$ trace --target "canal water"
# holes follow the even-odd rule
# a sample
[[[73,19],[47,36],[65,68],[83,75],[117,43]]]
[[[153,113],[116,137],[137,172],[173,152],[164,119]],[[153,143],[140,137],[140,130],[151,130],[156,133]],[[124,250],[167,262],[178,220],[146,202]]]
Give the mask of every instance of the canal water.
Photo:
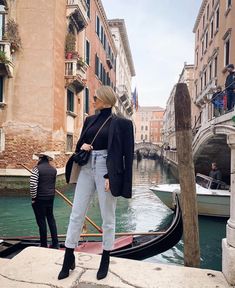
[[[154,193],[149,190],[150,186],[156,183],[176,183],[177,181],[166,167],[156,160],[150,160],[144,159],[137,164],[136,160],[134,163],[134,172],[133,199],[118,198],[117,211],[117,225],[116,232],[132,231],[145,232],[151,230],[157,230],[164,226],[169,219],[172,212],[160,201]],[[20,197],[0,197],[0,236],[15,236],[38,235],[38,231],[32,210],[29,197],[22,196]],[[210,269],[221,270],[221,240],[225,237],[226,225],[227,219],[211,217],[199,217],[200,246],[201,250],[201,267]],[[175,247],[159,255],[143,260],[149,262],[175,264],[183,265],[183,241],[181,240]],[[68,222],[70,212],[70,208],[61,198],[56,197],[54,210],[59,234],[65,234]],[[89,208],[88,215],[96,224],[101,225],[100,215],[98,207],[98,199],[94,198]],[[71,201],[73,198],[74,187],[70,186],[67,190],[66,195]],[[94,228],[88,225],[89,232],[95,232]]]

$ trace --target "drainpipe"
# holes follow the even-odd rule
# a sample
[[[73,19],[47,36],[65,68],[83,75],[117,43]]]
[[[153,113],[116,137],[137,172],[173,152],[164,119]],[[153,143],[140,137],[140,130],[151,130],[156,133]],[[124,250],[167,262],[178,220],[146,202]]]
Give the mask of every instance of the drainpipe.
[[[231,134],[227,136],[227,142],[229,146],[231,149],[231,180],[230,189],[231,193],[230,198],[230,217],[227,223],[226,230],[226,238],[222,240],[222,271],[230,285],[235,285],[235,134]]]

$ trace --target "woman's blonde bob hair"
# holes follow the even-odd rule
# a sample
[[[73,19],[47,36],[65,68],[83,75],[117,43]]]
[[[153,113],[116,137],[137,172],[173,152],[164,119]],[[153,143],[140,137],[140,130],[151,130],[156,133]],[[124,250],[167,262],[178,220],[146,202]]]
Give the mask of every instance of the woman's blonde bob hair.
[[[102,101],[106,104],[111,106],[112,108],[115,105],[116,101],[117,100],[116,95],[113,89],[109,86],[100,86],[96,91],[96,97]]]

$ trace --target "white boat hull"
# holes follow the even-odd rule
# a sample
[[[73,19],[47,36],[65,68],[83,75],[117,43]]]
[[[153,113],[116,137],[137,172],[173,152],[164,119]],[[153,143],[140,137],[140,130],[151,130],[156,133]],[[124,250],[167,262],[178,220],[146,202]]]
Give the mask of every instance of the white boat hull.
[[[201,215],[208,216],[225,217],[229,217],[230,213],[230,195],[229,191],[225,190],[209,190],[199,186],[200,185],[196,185],[197,195],[198,214]],[[170,208],[173,208],[173,193],[180,193],[180,189],[179,184],[164,184],[162,185],[158,185],[155,187],[151,187],[150,190],[154,192],[163,203]]]

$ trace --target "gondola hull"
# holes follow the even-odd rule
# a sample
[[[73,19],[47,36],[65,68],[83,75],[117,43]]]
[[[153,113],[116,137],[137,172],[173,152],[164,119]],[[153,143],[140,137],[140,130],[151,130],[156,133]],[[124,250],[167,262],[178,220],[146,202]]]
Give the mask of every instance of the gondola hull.
[[[167,230],[163,234],[159,235],[143,235],[131,237],[131,241],[128,237],[119,243],[116,247],[110,254],[111,256],[132,259],[136,260],[140,260],[145,259],[164,252],[171,248],[178,243],[182,236],[183,231],[182,216],[181,209],[179,203],[178,197],[176,197],[176,203],[173,220],[171,224]],[[39,246],[39,240],[19,239],[14,239],[4,239],[0,244],[0,257],[6,258],[12,258],[16,254],[23,250],[24,248],[32,246]],[[100,254],[101,250],[93,250],[93,252],[85,249],[83,250],[79,249],[78,251],[83,252]],[[99,241],[88,241],[96,245],[96,244],[101,246]],[[64,249],[64,242],[60,242],[61,249]]]

